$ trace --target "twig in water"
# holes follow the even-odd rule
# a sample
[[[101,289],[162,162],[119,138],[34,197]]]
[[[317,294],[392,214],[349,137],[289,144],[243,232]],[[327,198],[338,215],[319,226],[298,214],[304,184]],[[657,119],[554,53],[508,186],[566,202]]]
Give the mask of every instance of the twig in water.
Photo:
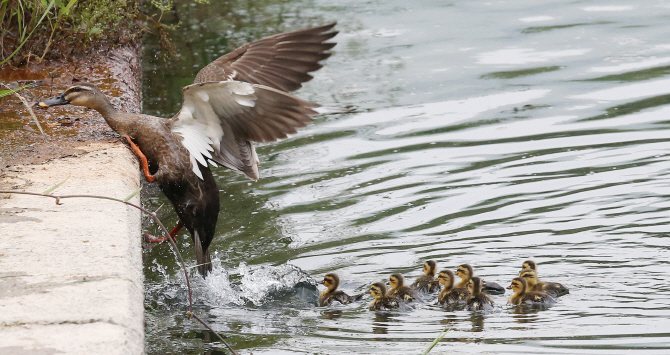
[[[234,355],[238,355],[234,350],[231,345],[227,342],[205,322],[193,313],[193,307],[192,292],[188,272],[180,252],[176,244],[169,235],[169,232],[154,212],[151,212],[142,207],[121,199],[106,196],[88,195],[55,195],[49,194],[65,182],[65,180],[42,193],[18,191],[0,190],[0,194],[19,194],[54,198],[57,205],[61,205],[60,200],[70,198],[88,198],[108,200],[122,203],[137,209],[147,214],[159,225],[171,246],[176,253],[179,262],[184,272],[186,284],[188,290],[189,302],[189,309],[186,314],[189,318],[193,317],[215,334],[221,341]],[[134,191],[127,199],[133,198],[131,197],[139,191]]]

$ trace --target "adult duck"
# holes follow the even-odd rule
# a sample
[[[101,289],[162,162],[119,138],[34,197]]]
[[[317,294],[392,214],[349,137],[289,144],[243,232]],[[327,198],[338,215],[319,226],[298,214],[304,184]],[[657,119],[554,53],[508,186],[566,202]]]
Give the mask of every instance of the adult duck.
[[[302,100],[287,93],[300,88],[302,83],[313,78],[308,73],[322,68],[319,62],[331,56],[328,51],[336,44],[325,42],[337,34],[334,24],[275,35],[245,45],[217,59],[198,72],[194,84],[182,88],[183,103],[180,112],[171,119],[117,111],[106,96],[94,85],[89,83],[78,83],[56,97],[39,103],[44,107],[69,104],[88,107],[99,112],[111,128],[125,139],[140,159],[143,173],[149,182],[157,181],[161,189],[174,206],[180,221],[170,234],[173,239],[182,227],[186,227],[194,241],[199,273],[204,276],[212,269],[209,246],[213,238],[219,211],[219,191],[208,165],[222,165],[255,181],[259,178],[259,161],[252,142],[271,142],[281,139],[312,122],[311,116],[315,114],[316,104]],[[165,237],[153,241],[163,241]]]

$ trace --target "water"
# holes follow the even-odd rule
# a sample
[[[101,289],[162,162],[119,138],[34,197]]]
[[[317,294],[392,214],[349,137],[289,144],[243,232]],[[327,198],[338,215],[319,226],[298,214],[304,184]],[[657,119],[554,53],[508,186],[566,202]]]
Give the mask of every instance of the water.
[[[669,1],[488,2],[484,1],[337,1],[237,1],[205,6],[182,1],[166,21],[182,20],[182,27],[173,37],[182,61],[173,61],[166,70],[152,56],[155,44],[148,43],[145,65],[145,113],[169,116],[179,109],[181,87],[191,82],[199,67],[241,44],[278,32],[338,21],[338,43],[323,69],[296,95],[323,105],[327,113],[287,141],[260,146],[261,178],[256,184],[224,169],[215,170],[221,190],[222,210],[213,249],[217,265],[211,279],[194,278],[196,309],[243,354],[421,354],[443,328],[451,330],[431,353],[629,354],[670,352],[670,304],[668,231],[670,79]],[[523,313],[504,305],[508,296],[494,296],[496,311],[483,315],[463,311],[449,312],[428,302],[408,311],[374,313],[367,310],[368,301],[349,306],[315,307],[318,281],[329,271],[340,274],[343,290],[355,294],[399,271],[411,280],[420,275],[423,261],[435,259],[440,269],[471,263],[476,274],[507,286],[526,258],[536,260],[541,278],[567,285],[571,292],[546,311]],[[145,256],[146,273],[147,347],[149,353],[222,354],[226,352],[202,326],[185,318],[186,298],[182,278],[167,245],[149,246]],[[194,258],[189,238],[179,239],[191,265]],[[169,207],[160,211],[168,225],[177,222]],[[145,202],[154,208],[167,201],[158,194]]]

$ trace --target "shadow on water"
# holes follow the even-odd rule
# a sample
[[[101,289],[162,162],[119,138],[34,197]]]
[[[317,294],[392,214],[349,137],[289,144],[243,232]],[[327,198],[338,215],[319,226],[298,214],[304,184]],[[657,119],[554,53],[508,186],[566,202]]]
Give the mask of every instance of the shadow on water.
[[[457,1],[446,4],[429,2],[309,1],[231,1],[200,5],[184,0],[163,21],[182,24],[171,37],[180,57],[165,64],[157,57],[158,42],[151,36],[146,41],[144,112],[168,117],[179,110],[182,86],[190,84],[200,67],[243,43],[279,32],[338,21],[335,53],[296,96],[322,104],[326,112],[295,136],[281,142],[258,146],[262,178],[255,183],[224,169],[213,169],[219,183],[222,208],[213,245],[214,272],[205,280],[194,274],[195,308],[243,354],[332,354],[421,353],[443,329],[450,329],[433,353],[615,353],[666,352],[670,347],[670,290],[665,277],[670,271],[670,249],[667,245],[668,201],[669,81],[666,75],[670,62],[669,27],[662,3],[613,4],[603,1],[560,3],[542,0],[531,5],[505,2]],[[396,312],[369,312],[368,287],[399,271],[410,281],[420,275],[424,260],[435,259],[439,269],[453,269],[464,262],[474,266],[476,275],[504,285],[517,275],[523,260],[536,259],[540,278],[568,285],[570,293],[546,310],[506,307],[507,295],[492,296],[496,310],[486,314],[436,306],[433,298]],[[145,246],[147,353],[224,354],[210,333],[185,318],[186,295],[180,273],[168,245]],[[345,293],[367,293],[361,303],[316,308],[319,287],[316,282],[327,272],[338,272]],[[158,212],[165,224],[177,223],[171,206],[153,185],[143,192],[145,206]],[[182,233],[177,239],[190,266],[194,258],[190,237]],[[146,229],[155,234],[158,230],[147,220]]]

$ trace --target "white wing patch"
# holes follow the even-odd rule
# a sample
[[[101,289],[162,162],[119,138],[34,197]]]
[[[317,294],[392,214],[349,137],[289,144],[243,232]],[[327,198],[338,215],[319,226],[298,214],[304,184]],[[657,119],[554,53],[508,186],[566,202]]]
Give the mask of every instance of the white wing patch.
[[[182,143],[189,152],[193,171],[200,179],[204,179],[197,163],[206,166],[210,164],[217,166],[212,160],[211,152],[220,153],[227,153],[221,151],[221,141],[224,134],[219,115],[223,113],[233,115],[247,110],[256,105],[253,85],[247,83],[234,81],[222,81],[222,82],[191,85],[183,88],[183,106],[171,128],[173,133],[183,138]]]

